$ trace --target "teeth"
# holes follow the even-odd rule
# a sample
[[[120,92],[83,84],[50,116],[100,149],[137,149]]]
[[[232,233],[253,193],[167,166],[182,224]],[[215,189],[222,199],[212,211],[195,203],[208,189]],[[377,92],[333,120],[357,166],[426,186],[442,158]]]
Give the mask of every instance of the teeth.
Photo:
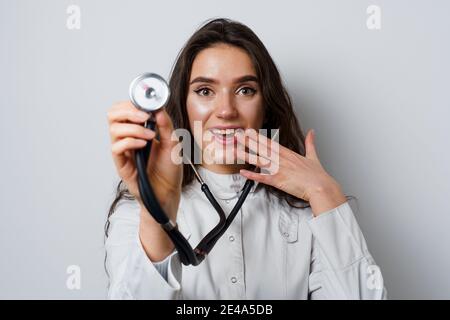
[[[233,128],[225,129],[219,129],[215,128],[211,130],[214,134],[218,134],[230,136],[234,135],[239,129],[231,129]]]

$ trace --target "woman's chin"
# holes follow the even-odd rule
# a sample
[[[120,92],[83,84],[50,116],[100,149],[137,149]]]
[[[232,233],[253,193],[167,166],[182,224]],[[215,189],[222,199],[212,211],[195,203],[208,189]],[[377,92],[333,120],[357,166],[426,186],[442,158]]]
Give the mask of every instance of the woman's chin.
[[[245,164],[245,162],[237,158],[234,148],[214,148],[210,154],[205,154],[203,159],[204,163],[205,161],[209,164],[226,165],[239,165]]]

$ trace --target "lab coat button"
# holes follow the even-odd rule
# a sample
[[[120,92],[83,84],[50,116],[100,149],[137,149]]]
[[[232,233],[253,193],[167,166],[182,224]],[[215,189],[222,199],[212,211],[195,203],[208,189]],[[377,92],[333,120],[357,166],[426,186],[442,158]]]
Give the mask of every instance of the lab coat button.
[[[236,283],[237,282],[237,278],[235,277],[231,277],[231,281],[232,283]]]
[[[284,232],[283,235],[284,237],[288,238],[289,237],[289,233],[288,232]]]
[[[235,240],[234,236],[230,235],[229,237],[229,241],[232,242]]]
[[[229,204],[230,202],[230,200],[226,200],[226,203]]]

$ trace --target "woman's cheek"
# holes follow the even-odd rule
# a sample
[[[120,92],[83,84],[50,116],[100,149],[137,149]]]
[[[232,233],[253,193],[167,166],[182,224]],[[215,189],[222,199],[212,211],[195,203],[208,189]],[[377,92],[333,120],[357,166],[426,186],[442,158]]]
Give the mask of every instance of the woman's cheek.
[[[264,118],[264,111],[262,105],[262,103],[258,100],[256,101],[252,101],[242,105],[241,108],[241,112],[240,112],[242,116],[246,121],[251,128],[258,129],[262,126]]]
[[[211,112],[211,102],[205,101],[201,101],[198,99],[191,99],[192,103],[191,104],[192,113],[194,114],[194,118],[198,120],[207,120],[208,117]]]
[[[205,130],[205,126],[211,114],[211,107],[208,102],[202,102],[194,98],[188,99],[187,109],[188,111],[188,115],[190,122],[191,129],[193,130],[195,140],[199,145],[201,140],[202,142],[203,145],[207,144],[211,142],[211,138]]]
[[[188,97],[187,102],[188,115],[190,120],[193,121],[202,121],[202,125],[206,122],[210,115],[212,109],[211,106],[211,102],[205,101],[201,101],[201,100],[194,97]]]

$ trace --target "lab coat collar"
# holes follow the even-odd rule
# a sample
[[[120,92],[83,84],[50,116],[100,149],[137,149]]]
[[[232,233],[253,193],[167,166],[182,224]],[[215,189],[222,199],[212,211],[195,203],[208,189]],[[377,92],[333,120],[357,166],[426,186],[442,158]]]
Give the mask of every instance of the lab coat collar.
[[[224,174],[216,173],[212,171],[201,166],[197,166],[196,168],[198,172],[209,188],[215,197],[223,200],[227,200],[232,199],[239,196],[239,194],[245,183],[247,179],[239,173],[229,174]],[[253,186],[250,191],[250,193],[254,193],[258,183],[256,180]]]

